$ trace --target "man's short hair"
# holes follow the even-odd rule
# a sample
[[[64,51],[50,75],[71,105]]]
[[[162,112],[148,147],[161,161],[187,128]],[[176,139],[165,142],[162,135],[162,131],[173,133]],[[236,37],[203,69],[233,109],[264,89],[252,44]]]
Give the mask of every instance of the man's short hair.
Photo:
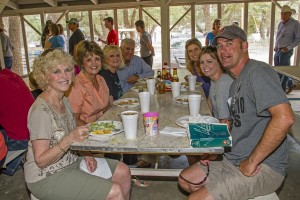
[[[135,41],[133,39],[129,38],[124,38],[121,42],[120,48],[121,47],[122,47],[127,44],[135,47]]]
[[[112,25],[113,23],[113,18],[111,17],[106,17],[106,19],[105,17],[103,21],[106,21],[111,23]]]
[[[143,30],[145,26],[145,24],[143,20],[137,20],[135,23],[136,28],[137,27],[141,27]]]

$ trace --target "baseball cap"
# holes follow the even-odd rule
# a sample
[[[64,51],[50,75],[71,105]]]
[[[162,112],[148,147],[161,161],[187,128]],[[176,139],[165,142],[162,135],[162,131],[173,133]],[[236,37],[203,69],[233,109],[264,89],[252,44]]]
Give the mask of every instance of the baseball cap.
[[[284,5],[283,7],[282,5],[281,13],[289,13],[287,12],[292,13],[293,13],[293,11],[290,6],[286,5]]]
[[[66,23],[73,23],[79,25],[79,21],[75,18],[72,18],[68,20],[67,19]]]
[[[236,38],[239,38],[244,41],[247,41],[247,37],[244,31],[244,30],[239,27],[235,25],[229,25],[231,26],[226,26],[221,29],[219,33],[214,39],[212,43],[212,44],[215,48],[217,44],[217,39],[220,38],[224,38],[232,40]]]

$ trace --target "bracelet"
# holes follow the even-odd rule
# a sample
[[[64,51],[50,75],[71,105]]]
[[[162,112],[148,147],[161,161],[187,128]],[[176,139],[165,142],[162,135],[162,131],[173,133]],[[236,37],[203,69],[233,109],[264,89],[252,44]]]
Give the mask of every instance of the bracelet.
[[[68,152],[60,146],[58,142],[57,145],[61,151],[63,151],[64,153]]]

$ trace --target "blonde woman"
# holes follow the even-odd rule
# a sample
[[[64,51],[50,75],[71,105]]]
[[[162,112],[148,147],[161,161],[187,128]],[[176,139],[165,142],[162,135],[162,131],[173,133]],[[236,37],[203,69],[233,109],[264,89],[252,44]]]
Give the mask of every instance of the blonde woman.
[[[108,45],[104,47],[104,52],[105,68],[100,71],[99,74],[105,79],[106,83],[108,86],[110,94],[113,98],[115,100],[119,99],[123,94],[122,88],[120,82],[120,80],[117,73],[116,72],[117,69],[122,69],[124,66],[124,62],[123,62],[121,49],[118,46],[114,45]]]
[[[94,176],[80,170],[80,163],[83,158],[90,173],[97,169],[97,163],[94,157],[87,156],[80,158],[69,149],[70,145],[74,142],[83,142],[88,136],[88,128],[80,125],[77,129],[72,110],[64,94],[69,88],[74,77],[73,59],[69,54],[64,52],[60,49],[56,49],[40,56],[34,61],[33,68],[33,74],[40,88],[44,89],[43,93],[38,97],[31,107],[28,116],[28,127],[30,134],[30,140],[28,144],[28,150],[24,167],[25,180],[28,188],[34,196],[40,199],[113,199],[129,200],[131,184],[131,176],[129,168],[123,163],[108,159],[104,159],[111,171],[112,177],[107,179]]]
[[[206,97],[208,97],[210,85],[210,79],[203,74],[199,66],[199,59],[202,46],[200,41],[196,38],[193,38],[186,41],[185,50],[185,56],[187,65],[186,67],[189,72],[193,75],[196,75],[197,77],[197,82],[201,82],[202,84],[203,89],[205,93]],[[184,78],[187,79],[187,77]]]
[[[74,82],[67,95],[74,113],[76,119],[77,125],[84,125],[88,123],[96,121],[110,106],[113,101],[112,97],[109,93],[109,89],[103,77],[98,74],[102,67],[104,61],[103,52],[97,43],[83,40],[77,46],[77,62],[82,68],[81,72],[76,76]]]
[[[45,45],[45,51],[46,49],[55,48],[64,48],[65,42],[59,35],[59,29],[58,25],[53,23],[48,26],[50,34],[46,36]]]

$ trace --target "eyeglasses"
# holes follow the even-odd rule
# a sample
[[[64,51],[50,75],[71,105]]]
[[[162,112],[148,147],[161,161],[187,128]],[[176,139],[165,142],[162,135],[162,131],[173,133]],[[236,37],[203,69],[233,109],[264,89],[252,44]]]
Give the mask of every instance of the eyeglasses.
[[[184,176],[179,175],[179,179],[180,178],[186,182],[193,185],[202,185],[207,179],[209,175],[209,170],[210,172],[209,168],[209,164],[205,165],[207,166],[207,172],[205,178],[201,181],[197,183],[195,183],[191,182],[183,177]]]

